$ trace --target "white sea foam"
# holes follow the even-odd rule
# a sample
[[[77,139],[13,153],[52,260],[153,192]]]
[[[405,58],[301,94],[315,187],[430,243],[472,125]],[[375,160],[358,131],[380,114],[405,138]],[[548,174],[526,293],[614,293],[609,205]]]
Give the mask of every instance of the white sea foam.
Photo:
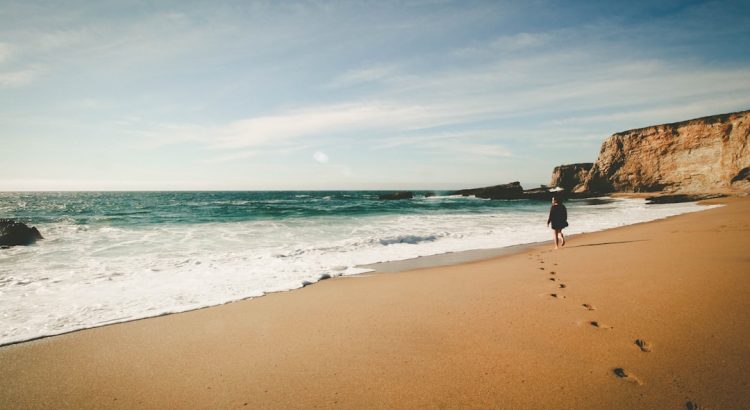
[[[547,212],[508,208],[487,213],[346,217],[322,217],[264,221],[123,227],[62,223],[39,226],[47,239],[33,246],[0,250],[0,344],[8,343],[111,323],[188,310],[300,287],[306,282],[316,282],[322,275],[339,276],[365,272],[361,265],[474,249],[486,249],[549,240],[550,234],[545,225]],[[621,199],[611,203],[583,206],[569,205],[570,221],[569,234],[594,231],[706,209],[695,204],[646,205],[643,200]]]

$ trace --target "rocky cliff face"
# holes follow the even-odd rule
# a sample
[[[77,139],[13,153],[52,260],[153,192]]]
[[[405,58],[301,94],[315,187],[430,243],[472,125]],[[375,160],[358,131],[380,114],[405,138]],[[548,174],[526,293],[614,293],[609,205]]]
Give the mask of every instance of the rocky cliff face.
[[[736,113],[711,116],[676,123],[653,126],[614,134],[603,143],[599,156],[581,189],[592,192],[642,192],[667,191],[684,193],[741,191],[750,192],[750,110]]]
[[[571,164],[558,166],[554,168],[550,185],[552,187],[557,187],[562,188],[569,192],[581,192],[585,189],[585,185],[594,163],[578,163],[576,164]]]

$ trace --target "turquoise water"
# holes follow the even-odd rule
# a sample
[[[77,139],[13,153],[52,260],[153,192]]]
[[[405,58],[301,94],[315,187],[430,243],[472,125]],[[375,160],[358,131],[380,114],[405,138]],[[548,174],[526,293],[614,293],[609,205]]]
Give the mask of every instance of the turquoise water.
[[[0,345],[100,325],[204,307],[278,291],[291,290],[322,278],[366,272],[362,265],[468,250],[494,248],[549,240],[550,232],[546,226],[549,203],[529,200],[497,201],[440,195],[428,198],[420,191],[413,200],[383,201],[377,198],[382,192],[362,191],[298,192],[168,192],[0,193],[0,218],[13,218],[38,227],[45,239],[32,246],[0,249]],[[595,231],[703,209],[694,204],[647,205],[641,200],[609,199],[601,201],[568,201],[569,234]]]
[[[79,224],[107,224],[117,226],[230,222],[294,218],[335,217],[351,217],[375,215],[431,214],[450,213],[480,213],[506,209],[538,211],[546,207],[548,203],[537,201],[489,201],[458,197],[424,198],[427,191],[415,192],[416,200],[377,200],[386,191],[267,191],[263,192],[71,192],[35,193],[0,193],[0,214],[33,223],[69,222]]]

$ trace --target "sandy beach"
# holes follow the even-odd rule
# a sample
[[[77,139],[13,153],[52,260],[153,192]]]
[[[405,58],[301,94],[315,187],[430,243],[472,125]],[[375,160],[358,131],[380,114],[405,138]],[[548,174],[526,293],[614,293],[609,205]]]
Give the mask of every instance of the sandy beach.
[[[750,260],[747,243],[750,232],[750,199],[726,199],[724,207],[653,222],[572,237],[565,248],[556,252],[547,244],[486,261],[392,273],[378,273],[332,279],[294,291],[183,313],[86,330],[0,348],[0,408],[487,408],[738,409],[750,407]]]

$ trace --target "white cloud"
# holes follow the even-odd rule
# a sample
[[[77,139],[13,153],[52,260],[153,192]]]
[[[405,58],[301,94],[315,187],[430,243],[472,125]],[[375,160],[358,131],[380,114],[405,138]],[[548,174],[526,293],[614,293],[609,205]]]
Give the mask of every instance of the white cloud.
[[[329,158],[328,155],[320,151],[316,151],[313,155],[314,160],[322,164],[325,164],[329,162]]]

